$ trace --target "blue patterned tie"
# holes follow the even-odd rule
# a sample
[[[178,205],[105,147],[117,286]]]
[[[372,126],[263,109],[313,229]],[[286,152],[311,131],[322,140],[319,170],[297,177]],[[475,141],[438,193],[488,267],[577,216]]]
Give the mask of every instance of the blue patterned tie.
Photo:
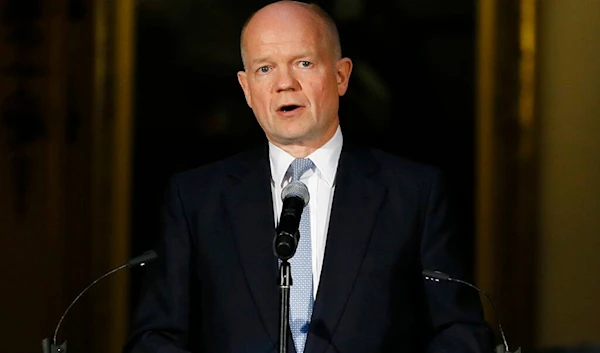
[[[299,226],[300,239],[298,245],[295,255],[289,260],[291,269],[293,284],[290,291],[290,326],[297,353],[303,353],[306,340],[313,307],[313,287],[312,264],[311,237],[310,212],[308,203],[304,208]],[[293,177],[293,181],[298,181],[305,172],[314,167],[313,162],[307,158],[305,159],[296,159],[291,163],[289,171]]]

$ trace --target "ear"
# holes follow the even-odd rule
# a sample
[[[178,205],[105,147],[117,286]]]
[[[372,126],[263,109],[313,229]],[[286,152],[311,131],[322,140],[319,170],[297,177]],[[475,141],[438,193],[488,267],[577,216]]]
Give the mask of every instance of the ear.
[[[250,108],[252,108],[251,101],[251,95],[249,87],[248,88],[247,73],[244,71],[239,71],[237,74],[238,81],[244,93],[247,104]]]
[[[338,90],[338,95],[343,96],[346,92],[348,87],[349,81],[353,66],[351,59],[347,58],[341,58],[336,64],[336,74]]]

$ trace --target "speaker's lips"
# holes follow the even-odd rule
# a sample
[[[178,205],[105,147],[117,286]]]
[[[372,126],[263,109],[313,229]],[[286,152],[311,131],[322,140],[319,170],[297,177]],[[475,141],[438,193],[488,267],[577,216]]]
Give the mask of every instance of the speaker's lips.
[[[278,111],[285,112],[290,112],[295,110],[301,107],[300,106],[300,105],[293,104],[289,104],[287,105],[282,105],[278,110]]]

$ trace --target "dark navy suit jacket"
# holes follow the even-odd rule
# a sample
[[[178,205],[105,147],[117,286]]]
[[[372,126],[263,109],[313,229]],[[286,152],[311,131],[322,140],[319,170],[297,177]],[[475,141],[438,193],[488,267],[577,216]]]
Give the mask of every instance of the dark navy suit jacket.
[[[425,268],[443,271],[456,277],[468,279],[471,269],[461,256],[461,251],[442,178],[436,169],[415,163],[376,150],[343,148],[340,158],[321,277],[305,349],[309,353],[432,352],[492,352],[494,348],[493,335],[483,320],[479,295],[468,287],[453,283],[436,283],[424,280],[420,272]],[[263,148],[173,176],[166,194],[163,230],[157,248],[159,258],[147,268],[146,279],[125,352],[189,352],[274,353],[278,351],[279,309],[278,263],[272,249],[275,225],[270,184],[268,149]],[[287,348],[293,353],[294,347],[290,337]]]

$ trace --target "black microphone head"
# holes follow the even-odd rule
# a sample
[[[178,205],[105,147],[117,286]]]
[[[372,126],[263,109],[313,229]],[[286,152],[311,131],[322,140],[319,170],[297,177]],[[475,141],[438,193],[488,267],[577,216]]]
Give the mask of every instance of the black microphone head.
[[[281,197],[283,201],[284,200],[289,197],[297,197],[303,200],[305,205],[309,204],[310,197],[309,192],[307,186],[303,182],[297,181],[293,181],[286,186],[282,191]]]
[[[128,261],[128,265],[131,267],[142,265],[142,266],[146,263],[154,260],[157,258],[157,254],[154,250],[150,250],[148,251],[147,251],[143,254]]]
[[[426,279],[433,280],[450,280],[450,276],[448,274],[438,271],[430,270],[426,269],[422,271],[422,273]]]

